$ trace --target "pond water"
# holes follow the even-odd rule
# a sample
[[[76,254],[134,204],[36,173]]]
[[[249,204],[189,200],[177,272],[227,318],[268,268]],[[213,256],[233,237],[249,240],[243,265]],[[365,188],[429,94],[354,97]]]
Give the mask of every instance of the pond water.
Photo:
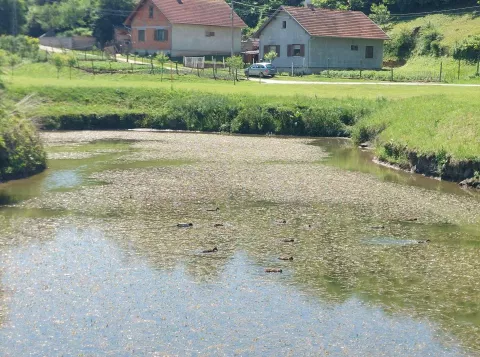
[[[255,137],[196,134],[119,132],[66,132],[42,134],[49,154],[49,170],[35,177],[0,185],[0,356],[49,355],[117,356],[214,355],[271,356],[290,355],[373,356],[468,356],[480,354],[480,198],[451,184],[374,165],[370,153],[359,151],[345,140]],[[188,228],[176,227],[180,222],[194,224]],[[282,269],[281,273],[266,273],[266,269]],[[217,246],[217,252],[201,253]]]

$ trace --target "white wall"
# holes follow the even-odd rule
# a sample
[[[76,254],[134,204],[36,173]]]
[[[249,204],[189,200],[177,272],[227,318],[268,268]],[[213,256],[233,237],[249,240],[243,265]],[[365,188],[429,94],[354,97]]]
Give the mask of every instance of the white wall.
[[[229,55],[231,51],[231,27],[206,26],[179,24],[173,24],[172,33],[172,56],[218,55]],[[241,28],[234,28],[234,52],[238,54],[241,50]],[[208,37],[205,35],[206,31],[216,32],[214,36]]]
[[[308,68],[309,35],[298,23],[285,12],[279,12],[277,16],[264,28],[260,35],[260,50],[259,58],[262,59],[264,55],[264,45],[280,45],[280,56],[275,59],[272,63],[280,69],[284,69],[291,68],[293,62],[294,67],[301,67],[304,65]],[[287,57],[287,46],[292,44],[301,44],[305,45],[305,58],[301,57]],[[282,28],[282,24],[283,20],[287,22],[285,30]]]
[[[310,68],[351,68],[378,69],[382,68],[383,60],[383,40],[353,39],[317,37],[311,38],[310,57]],[[370,59],[365,58],[366,45],[375,47],[373,53],[374,57]],[[358,51],[352,51],[351,46],[354,45],[358,46]]]

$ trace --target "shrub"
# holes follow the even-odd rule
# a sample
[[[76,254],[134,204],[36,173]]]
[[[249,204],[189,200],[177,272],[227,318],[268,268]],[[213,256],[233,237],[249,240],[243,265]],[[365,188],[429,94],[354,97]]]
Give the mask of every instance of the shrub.
[[[480,34],[475,36],[469,36],[463,40],[461,44],[454,49],[453,55],[455,59],[461,59],[465,60],[469,62],[475,62],[480,59]]]
[[[397,32],[391,34],[391,40],[385,42],[385,53],[386,57],[390,57],[399,60],[403,60],[409,57],[415,47],[415,37],[409,29],[404,27]]]
[[[436,28],[431,25],[427,25],[427,26],[421,29],[417,42],[418,53],[421,55],[430,55],[438,57],[444,54],[444,49],[439,42],[443,39],[443,35],[440,34]]]

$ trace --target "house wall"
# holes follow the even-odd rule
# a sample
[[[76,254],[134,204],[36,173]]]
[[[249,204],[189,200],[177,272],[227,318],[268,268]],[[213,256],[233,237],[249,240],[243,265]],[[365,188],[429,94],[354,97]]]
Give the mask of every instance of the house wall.
[[[294,19],[284,12],[279,12],[277,16],[264,28],[260,35],[259,58],[263,60],[264,54],[264,45],[275,45],[280,46],[280,55],[271,63],[281,70],[286,70],[290,69],[293,63],[293,67],[308,67],[309,40],[310,36]],[[287,56],[287,47],[292,44],[301,44],[305,45],[305,57],[291,57]],[[286,28],[282,29],[282,22],[286,20]]]
[[[170,55],[172,42],[172,27],[169,21],[163,14],[151,1],[147,1],[138,11],[131,24],[131,30],[132,51],[134,52],[145,53],[164,52]],[[168,41],[154,41],[154,33],[156,29],[163,29],[168,31]],[[139,42],[138,30],[145,30],[145,42]],[[149,9],[150,5],[153,5],[153,18],[149,18]]]
[[[311,71],[316,71],[316,69],[334,68],[349,69],[347,68],[382,69],[383,59],[383,40],[353,39],[318,37],[313,37],[310,42],[310,60],[309,62]],[[370,59],[366,58],[366,46],[374,46],[373,57]],[[352,44],[358,46],[358,51],[353,51],[351,48]]]
[[[231,51],[232,36],[231,28],[227,27],[180,24],[174,24],[172,34],[172,56],[192,56],[215,55],[229,55]],[[234,52],[238,54],[241,50],[241,28],[234,28]],[[207,31],[216,33],[210,37],[205,36]]]
[[[311,37],[294,19],[284,12],[280,12],[262,31],[260,35],[260,52],[259,59],[264,58],[264,45],[275,45],[280,46],[280,54],[272,63],[281,71],[290,71],[293,63],[296,71],[301,69],[308,73],[330,68],[346,69],[352,68],[378,69],[382,68],[383,58],[383,40],[353,39],[318,37]],[[289,57],[287,51],[288,46],[293,44],[303,44],[305,47],[305,57]],[[365,58],[366,46],[374,46],[374,58],[370,59]],[[351,45],[358,45],[358,51],[351,51]],[[286,29],[282,28],[282,21],[286,21]]]

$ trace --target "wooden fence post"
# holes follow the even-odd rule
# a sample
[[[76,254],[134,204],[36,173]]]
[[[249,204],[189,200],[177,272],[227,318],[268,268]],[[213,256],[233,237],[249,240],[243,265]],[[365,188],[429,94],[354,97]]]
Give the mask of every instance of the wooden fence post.
[[[458,67],[458,73],[457,78],[459,81],[460,77],[461,62],[461,61],[459,58]]]
[[[394,80],[394,70],[392,66],[391,71],[391,82],[395,81]]]
[[[442,82],[442,78],[443,66],[443,61],[441,61],[440,68],[440,73],[439,82]]]

